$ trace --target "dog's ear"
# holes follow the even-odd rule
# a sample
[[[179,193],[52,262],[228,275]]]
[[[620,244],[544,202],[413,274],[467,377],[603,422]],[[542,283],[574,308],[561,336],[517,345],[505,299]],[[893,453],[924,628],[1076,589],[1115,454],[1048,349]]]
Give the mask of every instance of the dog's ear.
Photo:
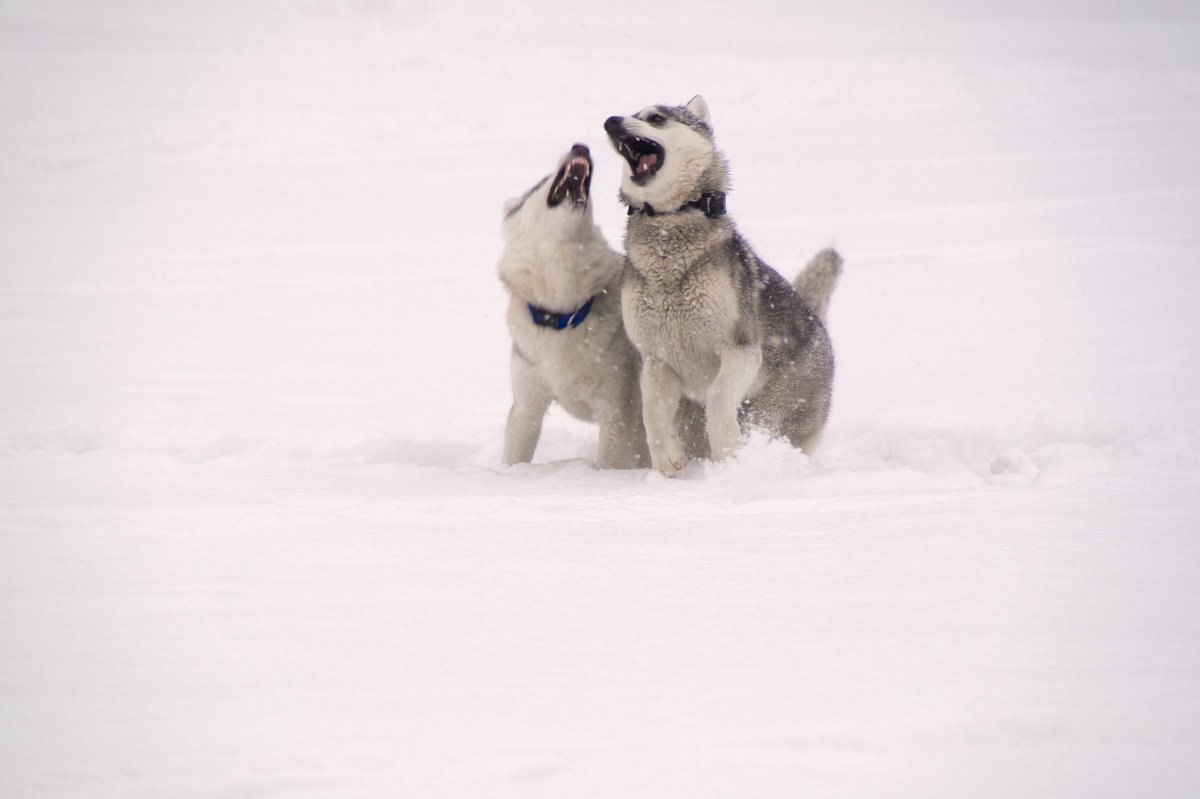
[[[506,200],[503,204],[502,209],[502,213],[505,218],[510,216],[523,205],[525,198],[523,197],[516,197]]]
[[[696,95],[686,104],[686,109],[705,124],[711,127],[711,120],[708,107],[702,96]]]

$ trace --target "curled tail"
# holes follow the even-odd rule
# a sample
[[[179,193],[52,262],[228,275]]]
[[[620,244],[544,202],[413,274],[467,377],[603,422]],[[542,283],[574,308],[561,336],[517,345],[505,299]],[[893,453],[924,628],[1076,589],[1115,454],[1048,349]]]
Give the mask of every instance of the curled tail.
[[[832,248],[827,248],[818,252],[803,269],[793,283],[793,287],[818,319],[825,325],[827,318],[830,298],[841,274],[844,261],[841,256]]]

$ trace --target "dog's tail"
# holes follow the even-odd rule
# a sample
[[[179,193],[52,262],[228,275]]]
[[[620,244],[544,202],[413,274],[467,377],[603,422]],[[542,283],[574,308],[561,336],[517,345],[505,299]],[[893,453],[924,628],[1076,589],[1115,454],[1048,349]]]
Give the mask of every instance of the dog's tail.
[[[818,252],[795,279],[793,286],[805,303],[824,325],[827,319],[830,298],[836,286],[842,271],[843,259],[833,248],[827,248]]]

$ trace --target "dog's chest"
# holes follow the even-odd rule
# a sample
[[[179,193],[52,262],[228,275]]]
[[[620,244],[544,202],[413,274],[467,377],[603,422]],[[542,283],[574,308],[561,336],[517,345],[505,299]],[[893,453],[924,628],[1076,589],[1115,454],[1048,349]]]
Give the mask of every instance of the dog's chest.
[[[519,355],[557,395],[589,372],[598,370],[621,353],[614,352],[614,345],[620,331],[620,311],[614,292],[598,294],[585,321],[578,326],[561,330],[532,323],[528,306],[523,300],[512,298],[506,316],[514,347]]]
[[[719,365],[717,353],[730,338],[738,317],[738,301],[728,273],[709,268],[695,269],[669,280],[647,280],[636,274],[623,286],[622,307],[627,333],[639,351],[670,364],[687,383],[703,384],[710,380]]]

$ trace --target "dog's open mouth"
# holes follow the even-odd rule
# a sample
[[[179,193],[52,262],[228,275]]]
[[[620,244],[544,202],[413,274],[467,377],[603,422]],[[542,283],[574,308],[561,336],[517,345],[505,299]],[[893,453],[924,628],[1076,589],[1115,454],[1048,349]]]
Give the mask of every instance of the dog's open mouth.
[[[637,184],[641,185],[650,180],[663,165],[665,154],[664,148],[655,141],[627,134],[622,134],[613,137],[613,143],[618,153],[628,161],[633,174],[632,180]]]
[[[572,149],[568,158],[554,176],[547,198],[547,207],[555,207],[568,199],[573,207],[582,209],[586,207],[589,197],[592,162],[588,148],[581,144],[575,144]]]

